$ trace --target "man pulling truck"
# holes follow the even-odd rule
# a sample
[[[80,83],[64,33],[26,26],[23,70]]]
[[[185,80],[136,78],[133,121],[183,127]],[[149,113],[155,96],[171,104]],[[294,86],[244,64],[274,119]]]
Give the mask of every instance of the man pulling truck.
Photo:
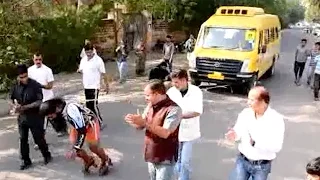
[[[72,126],[70,134],[70,141],[73,146],[72,151],[75,151],[77,156],[83,160],[84,165],[83,172],[86,174],[90,173],[89,168],[92,166],[97,167],[93,157],[88,155],[86,151],[82,147],[85,141],[89,144],[89,149],[101,159],[101,162],[99,170],[99,175],[103,176],[109,172],[109,168],[112,164],[111,159],[107,155],[104,150],[104,149],[99,146],[100,136],[100,125],[97,116],[89,109],[77,103],[73,103],[67,104],[63,99],[59,98],[55,98],[42,103],[40,110],[41,113],[46,116],[50,119],[55,119],[58,115],[62,114],[63,116]]]

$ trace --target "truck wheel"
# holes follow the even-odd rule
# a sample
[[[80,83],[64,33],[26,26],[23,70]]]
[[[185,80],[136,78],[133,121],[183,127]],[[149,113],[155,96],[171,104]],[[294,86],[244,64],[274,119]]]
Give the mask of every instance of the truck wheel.
[[[201,82],[202,81],[192,79],[191,81],[191,85],[192,84],[196,86],[200,86]]]
[[[275,71],[275,62],[274,60],[272,66],[268,69],[265,75],[266,78],[269,78],[273,76]]]
[[[244,95],[248,95],[249,91],[254,87],[256,86],[258,82],[258,78],[257,74],[253,76],[249,82],[245,83],[243,89],[243,93]]]

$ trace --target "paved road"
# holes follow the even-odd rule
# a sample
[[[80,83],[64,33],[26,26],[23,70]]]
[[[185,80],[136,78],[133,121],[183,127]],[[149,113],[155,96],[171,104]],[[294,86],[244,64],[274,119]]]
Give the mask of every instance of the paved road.
[[[261,82],[271,91],[272,99],[272,106],[286,116],[286,134],[284,148],[273,163],[271,180],[296,180],[303,179],[305,164],[309,159],[319,155],[320,148],[317,133],[320,132],[318,108],[319,104],[313,101],[311,90],[304,85],[296,87],[293,82],[293,52],[302,35],[299,31],[288,30],[283,32],[283,38],[281,59],[276,66],[276,75],[272,78]],[[224,134],[228,127],[234,124],[237,115],[246,105],[246,98],[215,90],[204,90],[205,106],[205,112],[202,117],[201,125],[203,137],[195,146],[194,157],[194,180],[226,180],[229,172],[232,168],[237,151],[233,145],[224,141]],[[143,82],[131,81],[125,87],[126,92],[106,96],[107,102],[101,103],[100,107],[105,120],[108,124],[109,128],[103,132],[103,143],[106,147],[111,148],[111,155],[116,161],[116,167],[107,179],[112,180],[147,180],[147,170],[142,158],[142,150],[143,134],[131,128],[123,122],[123,116],[130,112],[136,112],[137,108],[143,109],[143,97],[140,91],[143,86]],[[66,140],[57,138],[53,133],[49,133],[48,141],[52,143],[51,148],[54,155],[54,162],[45,167],[41,165],[41,157],[39,153],[32,151],[32,156],[35,162],[40,162],[33,168],[25,172],[18,171],[18,138],[14,119],[8,117],[0,119],[0,179],[59,179],[63,180],[74,179],[100,179],[96,176],[84,178],[79,171],[80,165],[72,161],[65,160],[63,156]],[[130,104],[126,101],[117,101],[131,99]]]

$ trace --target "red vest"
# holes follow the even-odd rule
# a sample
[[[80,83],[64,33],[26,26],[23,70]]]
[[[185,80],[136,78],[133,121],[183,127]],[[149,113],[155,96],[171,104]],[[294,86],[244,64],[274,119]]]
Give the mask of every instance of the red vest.
[[[145,162],[159,163],[167,160],[171,162],[173,161],[176,162],[178,157],[178,145],[179,147],[178,137],[179,125],[176,130],[166,139],[161,138],[147,130],[146,129],[145,136]],[[166,99],[152,106],[149,110],[146,117],[147,122],[154,125],[163,126],[164,121],[167,114],[172,108],[177,106],[177,104],[167,97]]]

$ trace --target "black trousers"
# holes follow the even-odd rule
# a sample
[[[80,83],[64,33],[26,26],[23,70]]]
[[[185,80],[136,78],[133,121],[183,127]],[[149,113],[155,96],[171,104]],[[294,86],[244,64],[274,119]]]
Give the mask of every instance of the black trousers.
[[[90,109],[90,110],[94,112],[97,117],[99,121],[99,122],[101,126],[103,121],[102,119],[99,108],[98,107],[98,100],[99,90],[97,89],[85,89],[85,95],[86,103],[86,107]]]
[[[38,146],[41,153],[44,158],[47,157],[51,156],[50,152],[49,152],[47,143],[45,137],[45,132],[43,128],[43,123],[39,122],[38,122],[34,124],[30,123],[20,123],[19,125],[20,145],[20,151],[21,159],[25,162],[31,162],[31,160],[29,154],[30,154],[29,149],[29,145],[28,141],[29,131],[30,130],[33,137],[34,141]]]
[[[320,74],[316,74],[315,72],[314,79],[314,96],[315,98],[319,98],[319,94],[320,84]]]
[[[296,80],[297,79],[302,77],[305,66],[306,63],[304,62],[299,62],[295,61],[294,66],[294,71]]]

